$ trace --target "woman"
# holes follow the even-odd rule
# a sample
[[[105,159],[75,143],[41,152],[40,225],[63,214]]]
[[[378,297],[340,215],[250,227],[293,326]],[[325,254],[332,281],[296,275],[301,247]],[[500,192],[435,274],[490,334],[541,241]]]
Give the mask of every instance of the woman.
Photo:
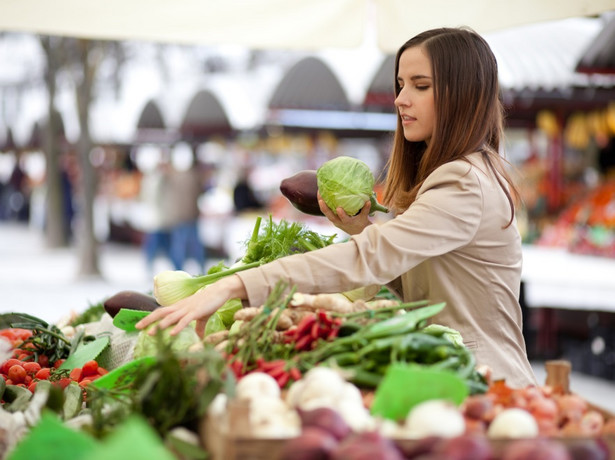
[[[500,102],[496,61],[487,43],[473,31],[462,29],[437,29],[422,33],[403,45],[396,55],[395,103],[398,121],[385,186],[384,203],[396,212],[395,218],[380,225],[369,225],[369,201],[358,216],[348,217],[340,207],[335,215],[320,201],[321,209],[334,224],[352,235],[349,241],[304,254],[286,257],[261,267],[245,271],[223,279],[204,290],[169,307],[158,309],[137,325],[142,328],[160,319],[159,327],[175,325],[172,334],[197,319],[197,330],[202,331],[206,319],[229,298],[247,299],[250,305],[261,305],[278,280],[285,279],[300,292],[341,292],[372,284],[388,284],[406,301],[422,299],[445,301],[447,306],[433,321],[458,330],[480,364],[489,365],[494,379],[504,378],[513,388],[537,383],[527,358],[523,336],[521,311],[518,302],[522,258],[520,238],[515,221],[513,195],[516,191],[498,153],[502,131],[502,110]]]

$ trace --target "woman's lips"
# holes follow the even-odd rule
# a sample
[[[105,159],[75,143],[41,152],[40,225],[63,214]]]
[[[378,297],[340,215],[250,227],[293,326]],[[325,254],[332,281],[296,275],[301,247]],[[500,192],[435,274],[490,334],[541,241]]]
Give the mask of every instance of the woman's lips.
[[[412,124],[417,119],[408,115],[401,115],[402,124],[406,125],[407,124]]]

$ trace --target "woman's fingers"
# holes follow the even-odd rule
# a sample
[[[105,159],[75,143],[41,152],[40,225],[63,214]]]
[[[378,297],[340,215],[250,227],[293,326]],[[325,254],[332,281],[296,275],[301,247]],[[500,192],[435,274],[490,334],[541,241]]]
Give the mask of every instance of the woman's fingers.
[[[171,307],[160,307],[150,313],[134,325],[138,329],[145,329],[150,325],[157,321],[171,312]]]

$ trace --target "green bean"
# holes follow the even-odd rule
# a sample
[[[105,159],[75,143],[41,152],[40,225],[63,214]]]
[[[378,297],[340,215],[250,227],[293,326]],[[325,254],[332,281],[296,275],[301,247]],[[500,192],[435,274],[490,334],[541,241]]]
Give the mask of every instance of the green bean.
[[[349,380],[358,386],[363,387],[367,387],[374,388],[378,386],[382,379],[384,375],[377,373],[368,371],[358,367],[349,369],[351,373]]]
[[[362,337],[369,339],[373,339],[395,335],[404,334],[416,330],[417,326],[424,320],[433,316],[441,311],[444,307],[446,303],[439,303],[409,311],[405,313],[374,324],[367,327],[364,333],[361,333]]]

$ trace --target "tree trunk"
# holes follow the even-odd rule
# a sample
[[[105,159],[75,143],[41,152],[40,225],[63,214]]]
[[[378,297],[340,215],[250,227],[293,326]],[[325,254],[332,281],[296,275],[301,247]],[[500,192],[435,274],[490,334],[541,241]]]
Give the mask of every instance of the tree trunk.
[[[92,43],[87,40],[79,40],[80,58],[82,69],[82,81],[77,90],[77,100],[80,129],[80,134],[77,147],[81,161],[81,192],[80,196],[81,202],[79,208],[78,243],[80,259],[79,276],[100,276],[98,249],[98,244],[94,232],[94,219],[93,214],[94,200],[97,188],[97,178],[92,164],[90,160],[90,153],[92,149],[92,143],[89,130],[89,108],[92,97],[92,86],[97,64],[90,61],[89,51]]]
[[[46,56],[47,66],[45,77],[48,90],[48,120],[43,135],[43,144],[46,157],[46,204],[44,229],[47,246],[54,248],[69,246],[69,224],[65,218],[67,210],[64,208],[62,174],[59,162],[61,151],[59,135],[60,128],[59,121],[54,104],[56,89],[56,75],[59,65],[57,48],[62,43],[51,37],[41,37],[41,44]]]

